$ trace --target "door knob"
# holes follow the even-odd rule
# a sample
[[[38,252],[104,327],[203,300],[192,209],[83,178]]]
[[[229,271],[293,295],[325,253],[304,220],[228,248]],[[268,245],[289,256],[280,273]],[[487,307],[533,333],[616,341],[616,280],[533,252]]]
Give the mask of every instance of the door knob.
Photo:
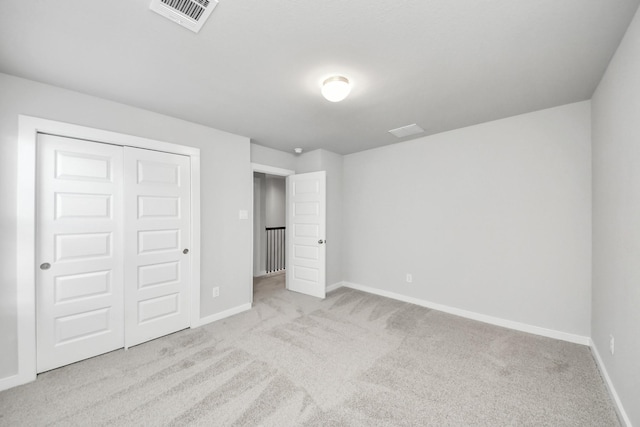
[[[51,265],[48,263],[44,263],[40,265],[40,269],[42,270],[46,270],[50,269]]]
[[[186,249],[183,250],[183,254],[188,254],[189,253],[189,249],[184,248]]]
[[[323,240],[322,239],[318,240],[319,245],[320,244],[322,244],[326,243],[326,240]]]

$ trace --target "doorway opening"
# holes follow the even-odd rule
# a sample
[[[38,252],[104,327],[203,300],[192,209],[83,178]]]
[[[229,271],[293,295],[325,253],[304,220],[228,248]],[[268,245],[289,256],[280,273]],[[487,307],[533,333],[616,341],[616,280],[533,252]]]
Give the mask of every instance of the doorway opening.
[[[289,290],[320,298],[326,297],[326,171],[321,171],[298,174],[292,171],[262,165],[252,164],[254,182],[253,209],[254,216],[253,251],[253,276],[258,277],[267,274],[267,261],[266,235],[267,229],[266,212],[267,208],[266,197],[267,176],[286,177],[284,198],[285,224],[290,230],[285,230],[285,247],[282,251],[286,261],[284,287]],[[261,184],[262,174],[264,174],[265,190],[263,191]],[[251,289],[252,302],[256,289]],[[263,192],[265,201],[261,202]]]
[[[260,287],[268,285],[272,287],[286,288],[286,213],[287,202],[286,197],[286,177],[295,171],[282,169],[261,165],[252,164],[253,174],[253,283],[252,295],[255,300]]]

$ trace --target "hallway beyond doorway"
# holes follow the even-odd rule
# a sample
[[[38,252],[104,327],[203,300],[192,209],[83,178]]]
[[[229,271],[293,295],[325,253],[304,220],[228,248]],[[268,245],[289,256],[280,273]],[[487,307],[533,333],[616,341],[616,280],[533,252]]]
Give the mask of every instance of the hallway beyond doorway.
[[[267,275],[256,277],[253,278],[253,298],[254,304],[267,298],[272,297],[275,292],[285,290],[285,283],[286,275],[284,270],[279,272]]]

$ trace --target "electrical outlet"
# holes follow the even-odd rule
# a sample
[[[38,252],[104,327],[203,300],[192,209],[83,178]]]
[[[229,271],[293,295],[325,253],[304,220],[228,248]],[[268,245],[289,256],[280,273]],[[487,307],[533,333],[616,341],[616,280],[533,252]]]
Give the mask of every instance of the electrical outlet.
[[[406,275],[406,282],[408,283],[412,283],[412,274],[408,273]]]
[[[610,335],[610,341],[609,346],[610,352],[613,356],[615,348],[614,336],[612,335]]]
[[[212,291],[212,295],[214,299],[215,298],[219,296],[220,294],[220,292],[219,287],[214,287]]]

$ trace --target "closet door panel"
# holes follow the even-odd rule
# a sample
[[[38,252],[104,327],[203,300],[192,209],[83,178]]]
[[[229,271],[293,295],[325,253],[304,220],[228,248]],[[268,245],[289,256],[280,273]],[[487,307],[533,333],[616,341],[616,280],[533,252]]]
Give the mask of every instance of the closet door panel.
[[[36,271],[37,371],[42,372],[120,348],[124,344],[123,281],[124,277],[122,243],[123,233],[122,219],[123,157],[122,147],[57,136],[39,134],[37,142],[37,234],[38,238]]]
[[[125,346],[128,347],[189,327],[189,258],[188,250],[190,243],[190,165],[188,157],[179,155],[125,147],[125,214],[126,234],[129,240],[125,250]]]

